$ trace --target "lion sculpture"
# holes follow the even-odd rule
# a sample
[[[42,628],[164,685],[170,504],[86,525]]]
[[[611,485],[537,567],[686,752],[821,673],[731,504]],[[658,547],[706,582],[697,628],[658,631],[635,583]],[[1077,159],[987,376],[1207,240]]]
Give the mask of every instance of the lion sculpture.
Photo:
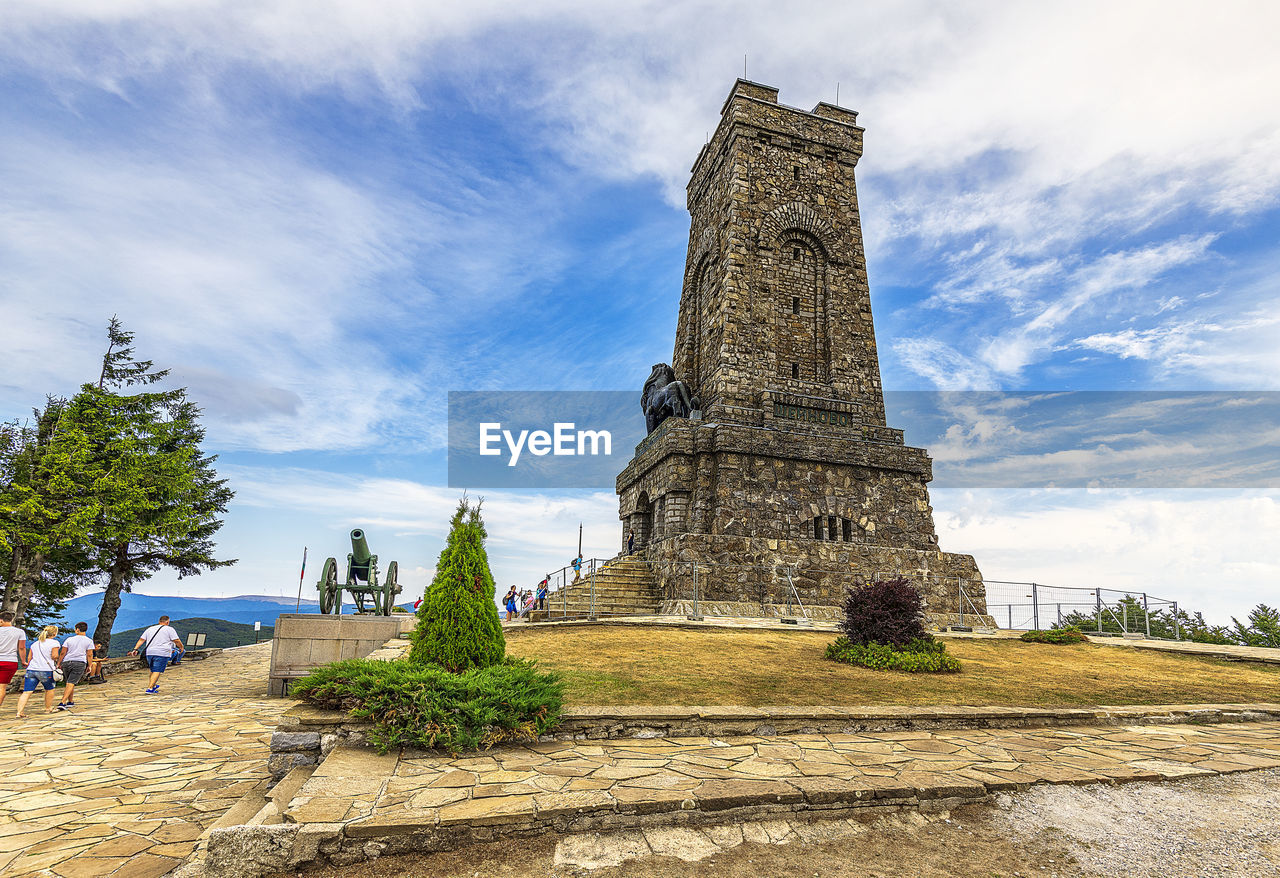
[[[671,367],[664,363],[654,365],[650,376],[643,386],[641,402],[646,421],[647,432],[652,433],[667,417],[676,417],[687,418],[698,406],[698,400],[691,393],[685,382],[677,379]]]

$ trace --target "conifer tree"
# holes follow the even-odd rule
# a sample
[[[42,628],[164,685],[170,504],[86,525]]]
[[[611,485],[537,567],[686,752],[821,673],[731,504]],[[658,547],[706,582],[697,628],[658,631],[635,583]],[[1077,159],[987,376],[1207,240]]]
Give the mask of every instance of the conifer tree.
[[[456,673],[472,668],[492,666],[501,662],[505,654],[505,643],[494,598],[495,586],[484,545],[487,534],[480,513],[480,502],[470,507],[464,495],[453,516],[449,536],[437,563],[435,576],[418,611],[410,661],[436,664]]]
[[[5,585],[0,592],[0,609],[15,613],[15,623],[29,628],[58,611],[93,568],[82,548],[93,520],[93,507],[85,502],[83,483],[79,478],[88,461],[83,451],[68,444],[60,422],[68,401],[50,396],[43,410],[36,410],[34,427],[11,422],[0,425],[0,577]]]
[[[164,566],[177,571],[179,578],[235,563],[214,558],[214,538],[233,493],[212,467],[217,457],[204,454],[200,447],[204,437],[197,406],[186,398],[185,388],[122,394],[124,388],[153,385],[168,374],[154,369],[151,361],[134,360],[132,337],[113,316],[108,331],[109,344],[97,384],[85,384],[68,403],[61,419],[63,442],[82,451],[87,460],[79,475],[95,515],[84,548],[94,564],[106,577],[103,601],[94,635],[94,641],[108,647],[122,593]]]

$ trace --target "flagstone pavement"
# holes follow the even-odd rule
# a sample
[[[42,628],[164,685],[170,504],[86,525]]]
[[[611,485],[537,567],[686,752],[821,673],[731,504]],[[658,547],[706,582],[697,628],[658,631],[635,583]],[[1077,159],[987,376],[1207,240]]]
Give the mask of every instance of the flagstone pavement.
[[[268,743],[279,716],[292,702],[266,697],[270,642],[223,652],[204,661],[179,665],[164,674],[159,695],[143,695],[147,677],[142,670],[113,675],[107,685],[79,686],[73,711],[44,714],[38,694],[28,706],[29,719],[14,719],[17,695],[9,695],[0,713],[0,874],[9,877],[99,878],[112,875],[134,878],[158,878],[179,865],[191,854],[201,833],[250,790],[266,788]]]
[[[347,836],[373,837],[438,826],[507,823],[593,813],[652,814],[664,811],[717,811],[756,804],[809,807],[910,798],[926,800],[1022,789],[1036,784],[1153,781],[1280,767],[1280,722],[878,732],[861,734],[808,734],[768,737],[630,739],[544,743],[509,747],[455,759],[424,754],[378,755],[368,750],[337,748],[298,792],[285,813],[291,823],[346,823]]]

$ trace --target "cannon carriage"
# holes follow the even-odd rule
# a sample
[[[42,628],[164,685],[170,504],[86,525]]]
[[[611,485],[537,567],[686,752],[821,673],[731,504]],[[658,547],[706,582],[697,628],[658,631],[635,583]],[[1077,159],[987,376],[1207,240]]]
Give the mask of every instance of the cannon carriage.
[[[347,591],[359,614],[390,615],[401,588],[398,583],[398,561],[389,562],[381,583],[379,577],[378,557],[370,552],[364,530],[357,528],[350,532],[352,552],[348,554],[345,582],[339,582],[337,560],[332,557],[326,559],[317,588],[319,592],[320,610],[322,614],[341,613],[342,591]]]

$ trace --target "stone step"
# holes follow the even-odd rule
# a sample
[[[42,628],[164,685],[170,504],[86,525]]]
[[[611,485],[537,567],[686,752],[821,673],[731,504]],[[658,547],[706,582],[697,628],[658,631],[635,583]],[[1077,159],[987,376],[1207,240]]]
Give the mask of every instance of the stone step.
[[[259,811],[243,825],[260,826],[278,825],[284,823],[281,809],[272,801],[268,800]]]
[[[661,597],[658,593],[651,591],[604,589],[597,588],[594,593],[596,601],[603,599],[647,602],[660,601]],[[581,591],[575,590],[563,595],[556,601],[548,600],[548,604],[581,601],[590,601],[592,597],[592,592],[589,588]]]
[[[603,599],[619,600],[660,601],[662,596],[655,591],[623,589],[610,589],[598,588],[594,592],[597,600]],[[571,603],[578,600],[591,600],[592,592],[589,588],[581,591],[577,590],[547,600],[548,605],[563,603],[567,601]]]
[[[214,830],[233,826],[246,825],[269,803],[264,781],[262,787],[248,792],[238,800],[220,817],[201,833],[200,839],[206,839]]]
[[[280,813],[284,813],[290,801],[294,798],[298,791],[315,772],[316,766],[311,765],[307,766],[295,766],[270,790],[268,797],[276,806]]]
[[[597,591],[594,598],[597,603],[605,601],[648,604],[661,602],[661,595],[649,593],[630,593]],[[590,591],[582,593],[574,593],[546,602],[548,608],[577,603],[589,603],[593,600]]]
[[[558,610],[548,611],[552,618],[563,615],[587,614],[593,611],[597,613],[605,613],[641,615],[654,615],[658,613],[659,606],[650,604],[643,605],[635,604],[602,604],[598,603],[593,607],[588,604],[572,605],[567,608],[562,608]]]

